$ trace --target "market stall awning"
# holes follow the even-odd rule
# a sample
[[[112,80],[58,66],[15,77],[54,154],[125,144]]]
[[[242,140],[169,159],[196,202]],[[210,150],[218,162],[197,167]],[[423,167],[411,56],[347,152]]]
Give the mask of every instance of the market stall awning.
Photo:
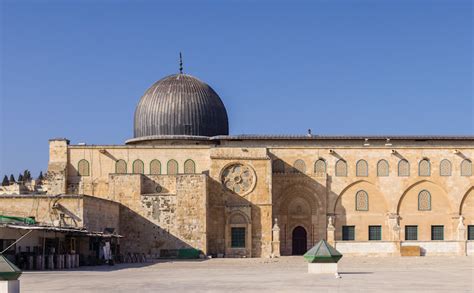
[[[78,236],[103,237],[101,238],[121,238],[124,236],[114,233],[109,233],[93,231],[88,231],[90,230],[71,227],[44,226],[38,225],[28,225],[18,224],[4,223],[0,223],[0,227],[15,229],[28,230],[39,230],[51,232],[67,233],[74,234]]]

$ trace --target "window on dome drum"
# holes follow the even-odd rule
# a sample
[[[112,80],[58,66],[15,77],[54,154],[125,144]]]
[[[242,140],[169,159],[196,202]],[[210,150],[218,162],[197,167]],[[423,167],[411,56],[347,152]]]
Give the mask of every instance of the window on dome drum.
[[[369,201],[367,192],[363,191],[365,190],[361,190],[356,193],[356,211],[368,211],[369,207]]]
[[[444,240],[444,226],[440,225],[432,225],[431,228],[431,240]]]
[[[347,162],[341,159],[336,162],[335,171],[336,176],[341,177],[346,177],[347,175]]]
[[[409,225],[405,226],[405,240],[418,240],[418,226],[414,225]]]
[[[430,163],[428,159],[424,159],[419,162],[419,176],[430,176]]]
[[[347,241],[351,241],[355,240],[355,226],[342,226],[342,240]]]
[[[369,226],[369,230],[368,232],[369,236],[369,240],[371,241],[378,240],[382,240],[382,227],[379,225],[375,226]]]
[[[440,170],[440,176],[451,176],[452,170],[451,162],[449,160],[445,159],[443,159],[440,163],[439,172]]]
[[[90,174],[89,166],[89,162],[87,160],[83,159],[78,162],[78,175],[81,176],[89,176]]]
[[[232,227],[231,230],[231,247],[234,248],[245,248],[245,230],[247,230],[243,227]]]
[[[421,211],[430,211],[431,209],[431,196],[430,192],[426,190],[422,190],[418,195],[418,210]]]
[[[194,174],[195,172],[195,164],[193,160],[189,159],[185,161],[184,166],[184,173],[187,174]]]
[[[160,175],[161,173],[161,163],[160,161],[155,159],[150,162],[150,174],[153,175]]]
[[[464,159],[461,163],[461,176],[472,176],[472,162],[470,160],[466,159]]]
[[[359,160],[356,164],[356,176],[361,177],[367,177],[368,175],[368,163],[364,160]]]
[[[285,167],[284,163],[281,159],[277,159],[273,161],[272,166],[272,172],[275,173],[284,173],[285,171]]]
[[[167,174],[172,175],[178,174],[178,165],[177,161],[173,160],[169,160],[167,164]]]
[[[409,162],[405,159],[403,159],[399,161],[398,166],[398,176],[402,177],[406,177],[410,175],[410,167]]]
[[[324,176],[324,175],[326,172],[326,164],[325,160],[321,158],[316,161],[314,165],[314,172],[316,175],[317,176]]]
[[[126,174],[127,172],[127,163],[123,160],[118,160],[115,165],[115,173],[120,174]]]
[[[134,161],[132,165],[132,173],[135,174],[144,174],[144,163],[140,160],[138,159]]]
[[[306,168],[305,163],[303,160],[299,159],[295,161],[293,166],[294,168],[294,172],[297,173],[304,173],[306,172]]]
[[[377,164],[377,176],[382,177],[390,176],[389,175],[389,163],[385,160],[381,159]]]
[[[474,240],[474,225],[468,225],[468,240]]]

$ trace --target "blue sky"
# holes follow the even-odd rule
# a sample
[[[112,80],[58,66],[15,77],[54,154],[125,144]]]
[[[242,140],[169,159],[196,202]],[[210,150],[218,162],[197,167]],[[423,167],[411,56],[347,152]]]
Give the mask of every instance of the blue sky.
[[[314,134],[473,134],[473,123],[472,2],[468,0],[334,1],[158,1],[3,1],[1,2],[0,175],[19,172],[28,167],[35,177],[39,171],[47,169],[49,137],[66,137],[73,143],[84,142],[91,144],[121,144],[132,135],[134,109],[144,91],[156,80],[178,71],[178,53],[183,51],[185,72],[198,77],[208,83],[219,93],[229,112],[231,134],[304,134],[310,127]]]

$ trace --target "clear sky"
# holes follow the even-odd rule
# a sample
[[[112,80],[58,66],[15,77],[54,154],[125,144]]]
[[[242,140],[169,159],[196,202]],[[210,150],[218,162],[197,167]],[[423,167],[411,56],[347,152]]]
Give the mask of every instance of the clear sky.
[[[144,91],[156,80],[178,71],[178,53],[183,51],[185,72],[195,76],[210,84],[222,98],[228,110],[231,134],[304,134],[310,127],[315,134],[445,134],[454,135],[473,134],[473,9],[471,0],[273,1],[1,1],[1,62],[0,175],[20,172],[28,167],[36,177],[39,171],[48,168],[48,138],[66,137],[74,144],[81,142],[92,144],[121,144],[133,135],[133,116],[136,105]]]

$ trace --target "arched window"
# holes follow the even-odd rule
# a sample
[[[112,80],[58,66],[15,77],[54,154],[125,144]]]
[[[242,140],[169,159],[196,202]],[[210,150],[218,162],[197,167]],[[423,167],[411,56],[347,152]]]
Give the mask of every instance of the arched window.
[[[369,207],[369,201],[367,192],[363,190],[361,190],[356,193],[356,211],[368,211]]]
[[[341,159],[336,162],[335,171],[336,176],[341,177],[346,177],[347,175],[347,162],[342,159]]]
[[[195,164],[193,160],[189,159],[185,161],[184,166],[184,173],[187,174],[194,174],[195,172]]]
[[[294,168],[295,173],[304,173],[306,172],[306,168],[305,163],[303,160],[299,159],[295,161],[293,166]]]
[[[150,162],[150,174],[155,175],[160,175],[161,173],[161,162],[158,160],[155,159]]]
[[[115,173],[120,174],[126,174],[127,172],[127,163],[123,160],[119,160],[117,161],[116,162],[115,169]]]
[[[171,160],[168,161],[167,166],[167,174],[171,175],[178,174],[178,164],[176,160],[171,159]]]
[[[410,174],[410,167],[409,162],[405,159],[403,159],[399,161],[398,166],[398,176],[405,177],[409,176]]]
[[[472,162],[468,159],[464,159],[461,163],[461,176],[472,176]]]
[[[78,162],[78,175],[81,176],[90,176],[89,163],[87,160],[83,159]]]
[[[428,159],[422,159],[419,163],[419,176],[430,176],[430,163]]]
[[[452,170],[451,162],[449,160],[445,159],[440,162],[439,170],[440,172],[440,176],[451,176]]]
[[[367,177],[368,175],[368,165],[366,161],[364,160],[359,160],[356,164],[356,176],[361,177]]]
[[[390,176],[389,175],[389,164],[386,160],[382,159],[377,164],[377,176],[382,177]]]
[[[324,175],[326,172],[326,164],[325,160],[321,158],[316,161],[314,165],[314,173],[318,176],[324,176]]]
[[[132,173],[135,174],[144,174],[144,163],[140,160],[138,159],[134,161],[132,165]]]
[[[285,167],[284,163],[281,159],[277,159],[273,161],[272,166],[272,172],[275,173],[284,173],[285,171]]]
[[[418,196],[418,210],[421,211],[430,211],[431,209],[431,194],[426,190],[421,190]]]

